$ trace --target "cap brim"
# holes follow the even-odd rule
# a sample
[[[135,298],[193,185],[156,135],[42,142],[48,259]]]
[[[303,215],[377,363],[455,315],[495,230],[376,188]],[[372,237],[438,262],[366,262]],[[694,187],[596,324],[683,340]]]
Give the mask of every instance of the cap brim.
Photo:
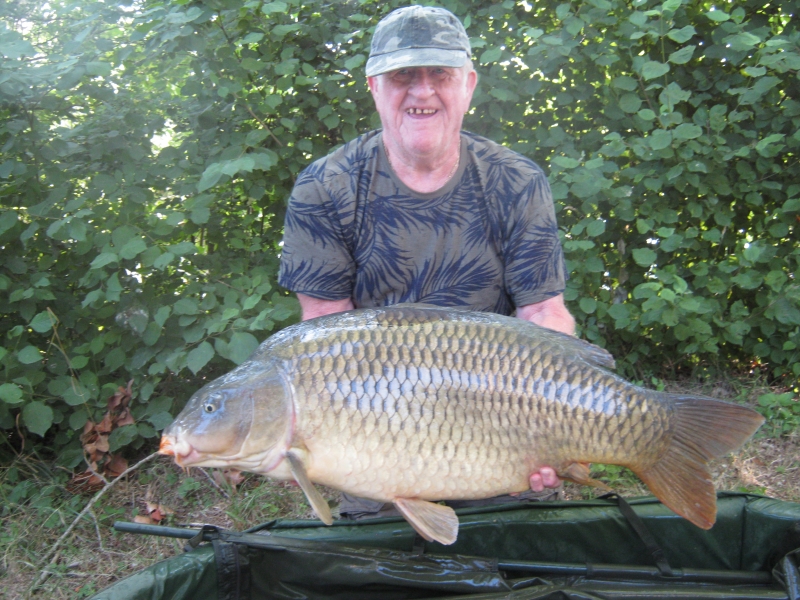
[[[413,48],[400,50],[368,58],[366,66],[366,75],[370,77],[405,68],[416,67],[438,66],[455,68],[463,66],[469,59],[468,55],[462,50],[448,50],[433,48]]]

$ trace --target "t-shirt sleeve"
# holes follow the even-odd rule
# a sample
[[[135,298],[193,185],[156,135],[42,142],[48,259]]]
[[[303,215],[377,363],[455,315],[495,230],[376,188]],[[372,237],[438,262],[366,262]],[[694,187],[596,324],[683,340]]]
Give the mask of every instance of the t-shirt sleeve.
[[[280,285],[294,292],[325,300],[337,300],[352,297],[355,273],[355,264],[345,239],[340,216],[321,180],[322,172],[313,165],[299,176],[291,195],[285,219],[283,243],[278,280]]]
[[[522,187],[510,212],[507,226],[505,250],[505,280],[506,288],[516,306],[523,306],[543,301],[564,292],[567,277],[563,252],[559,237],[551,190],[545,175],[537,169]]]

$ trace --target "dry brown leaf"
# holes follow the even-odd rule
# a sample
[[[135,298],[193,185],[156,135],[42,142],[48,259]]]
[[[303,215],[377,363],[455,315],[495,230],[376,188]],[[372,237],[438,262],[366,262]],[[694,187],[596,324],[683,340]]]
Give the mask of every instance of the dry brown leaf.
[[[227,484],[228,485],[235,489],[239,485],[244,481],[244,476],[240,470],[232,468],[215,469],[212,474],[212,478],[218,485],[222,486]]]
[[[110,448],[107,435],[100,435],[95,443],[96,449],[100,452],[107,453]]]
[[[157,524],[151,517],[144,515],[138,515],[133,518],[133,522],[141,524]]]
[[[128,469],[128,461],[120,456],[111,454],[104,467],[104,474],[111,478],[116,478]]]
[[[120,415],[116,421],[116,426],[121,427],[127,425],[135,424],[135,421],[132,416],[129,410],[126,408]]]
[[[75,474],[66,486],[67,491],[74,494],[86,494],[93,493],[101,489],[105,484],[100,478],[89,470],[79,474]]]
[[[113,424],[111,415],[108,411],[104,416],[100,423],[95,426],[95,431],[102,434],[107,434],[111,432],[113,428]]]

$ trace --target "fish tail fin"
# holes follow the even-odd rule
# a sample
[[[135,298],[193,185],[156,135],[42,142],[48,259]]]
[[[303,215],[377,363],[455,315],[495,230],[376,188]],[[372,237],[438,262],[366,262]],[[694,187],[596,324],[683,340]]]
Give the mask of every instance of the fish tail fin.
[[[708,462],[736,450],[752,436],[764,421],[762,416],[750,408],[724,401],[694,396],[677,396],[670,394],[670,402],[675,408],[674,424],[669,447],[657,462],[643,470],[638,470],[637,474],[664,505],[702,529],[711,529],[716,519],[716,494],[708,468]]]

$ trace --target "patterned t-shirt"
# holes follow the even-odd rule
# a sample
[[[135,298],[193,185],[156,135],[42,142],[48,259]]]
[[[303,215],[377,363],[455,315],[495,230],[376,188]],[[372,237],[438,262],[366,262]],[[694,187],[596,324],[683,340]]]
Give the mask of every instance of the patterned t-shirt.
[[[379,130],[365,134],[307,167],[298,177],[288,207],[278,283],[290,290],[323,300],[352,299],[356,307],[385,306],[407,301],[475,309],[509,315],[519,306],[540,302],[564,291],[566,275],[550,189],[544,173],[534,162],[492,141],[467,132],[461,133],[461,160],[457,171],[442,189],[427,194],[417,193],[403,184],[390,167]]]

